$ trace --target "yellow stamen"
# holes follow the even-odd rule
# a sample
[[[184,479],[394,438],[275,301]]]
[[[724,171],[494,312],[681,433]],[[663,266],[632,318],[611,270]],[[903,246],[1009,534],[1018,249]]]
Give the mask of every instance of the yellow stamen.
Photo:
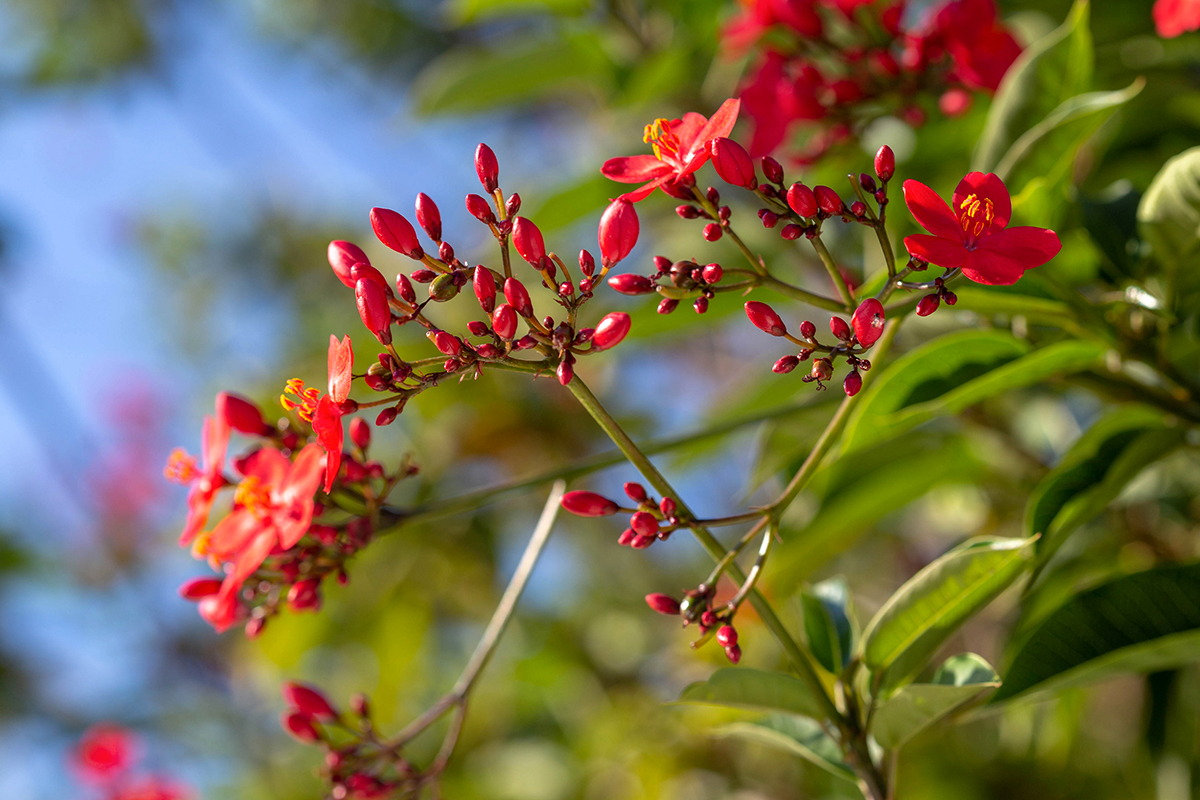
[[[280,397],[281,406],[287,411],[295,411],[302,420],[311,423],[320,395],[319,389],[311,388],[305,388],[303,380],[294,378],[286,382],[284,391]],[[293,401],[289,396],[295,397]]]
[[[243,507],[253,515],[257,517],[263,517],[268,513],[271,500],[269,491],[257,476],[249,476],[240,483],[235,492],[235,504]]]
[[[198,559],[203,558],[208,555],[211,542],[211,533],[207,531],[203,531],[194,540],[191,550],[193,557]]]
[[[664,155],[675,156],[679,154],[681,143],[679,137],[671,129],[672,122],[664,118],[658,118],[652,123],[645,126],[643,141],[652,145],[656,158],[664,161]]]
[[[991,226],[995,215],[993,202],[989,199],[979,197],[973,193],[965,197],[960,207],[960,221],[963,231],[973,236],[977,236],[986,228]]]
[[[172,451],[164,468],[164,475],[168,481],[184,485],[192,483],[201,473],[194,458],[181,448],[177,448]]]

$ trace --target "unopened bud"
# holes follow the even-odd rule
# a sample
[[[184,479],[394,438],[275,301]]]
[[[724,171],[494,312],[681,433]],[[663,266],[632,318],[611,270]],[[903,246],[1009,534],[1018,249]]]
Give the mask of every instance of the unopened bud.
[[[602,267],[610,268],[628,256],[636,244],[639,236],[640,224],[633,204],[624,198],[619,198],[607,207],[601,218],[598,229],[598,238]]]
[[[631,529],[626,528],[618,538],[617,543],[621,546],[631,546],[632,542],[637,535]]]
[[[856,371],[848,373],[843,382],[843,388],[847,396],[853,397],[862,389],[862,379],[860,374]]]
[[[637,503],[645,502],[648,498],[645,488],[639,483],[635,482],[626,482],[623,486],[623,490],[630,499]]]
[[[767,209],[762,209],[759,213],[760,220],[765,228],[770,229],[775,228],[778,223],[779,219],[778,215]]]
[[[704,296],[699,296],[693,303],[693,309],[698,314],[703,314],[707,312],[709,304],[708,298]]]
[[[532,349],[536,347],[538,343],[537,339],[531,335],[528,334],[513,342],[513,349],[518,351]]]
[[[854,201],[850,207],[850,213],[857,218],[861,218],[865,216],[868,207],[862,201]]]
[[[615,514],[619,509],[618,504],[614,501],[594,492],[579,490],[564,493],[560,503],[565,510],[576,515],[586,517],[600,517]]]
[[[481,307],[485,313],[491,313],[495,307],[496,289],[495,280],[490,270],[482,265],[477,265],[474,271],[473,282],[474,292]]]
[[[220,392],[216,397],[216,414],[231,428],[239,432],[250,435],[260,435],[265,432],[266,426],[261,412],[256,405],[247,399],[237,394],[226,392]]]
[[[376,425],[381,427],[389,425],[394,422],[400,412],[396,407],[389,407],[382,410],[377,416],[376,421]]]
[[[535,224],[527,218],[517,217],[514,222],[512,233],[512,241],[515,248],[522,257],[536,269],[540,269],[546,257],[546,251],[542,234]]]
[[[830,329],[834,336],[841,340],[848,340],[852,334],[851,328],[844,320],[839,317],[830,317]]]
[[[496,218],[491,205],[485,198],[476,194],[468,194],[465,201],[468,212],[477,219],[486,224],[492,224],[496,222]]]
[[[312,716],[302,711],[292,710],[284,712],[281,716],[281,724],[285,732],[301,742],[309,744],[321,741],[321,734],[317,729]]]
[[[676,509],[676,504],[675,500],[669,497],[665,497],[660,500],[659,507],[662,514],[667,518],[674,516]]]
[[[488,145],[481,143],[477,148],[475,155],[475,165],[478,177],[486,192],[492,194],[498,187],[498,161],[493,151]]]
[[[367,422],[360,417],[356,417],[351,420],[349,427],[349,432],[352,442],[359,448],[364,451],[368,449],[371,441],[371,431]]]
[[[559,364],[556,370],[556,375],[561,385],[565,386],[569,385],[574,376],[574,372],[573,361],[568,354]]]
[[[529,317],[533,315],[533,310],[531,301],[527,290],[518,279],[510,277],[506,279],[503,289],[507,301],[520,316]]]
[[[396,279],[396,291],[400,298],[411,304],[416,304],[416,299],[415,292],[409,278],[402,273],[398,273]]]
[[[808,320],[801,322],[800,329],[801,338],[802,337],[807,340],[812,340],[816,332],[815,324]]]
[[[670,314],[676,309],[680,301],[665,297],[660,300],[656,310],[660,314]]]
[[[653,292],[655,288],[655,282],[647,277],[631,273],[611,276],[608,280],[609,286],[619,293],[627,295],[639,295]]]
[[[506,215],[510,218],[515,217],[518,213],[521,207],[522,202],[519,194],[514,193],[506,200],[505,205]]]
[[[516,332],[518,320],[514,307],[506,303],[496,307],[492,317],[492,327],[496,334],[503,340],[508,341],[512,339]]]
[[[587,249],[581,249],[578,261],[580,268],[584,275],[590,277],[595,273],[595,263],[592,255]]]
[[[398,213],[392,210],[383,208],[373,208],[370,213],[370,220],[374,231],[379,239],[384,245],[413,259],[419,260],[423,257],[424,252],[418,241],[414,228],[408,220]]]
[[[645,536],[657,536],[659,529],[659,520],[653,515],[647,512],[639,511],[633,514],[630,519],[630,526],[638,535]]]
[[[680,612],[680,603],[673,598],[667,595],[659,593],[653,593],[645,596],[645,600],[649,607],[660,614],[672,616],[677,616]]]
[[[629,332],[631,325],[631,317],[625,312],[613,312],[606,315],[597,325],[592,337],[593,348],[597,350],[605,350],[615,346],[621,342]]]
[[[315,718],[332,720],[338,717],[337,712],[322,693],[310,686],[294,682],[285,682],[281,687],[281,693],[284,700],[289,706],[305,713]]]
[[[814,190],[818,205],[821,211],[828,215],[833,216],[841,214],[844,205],[842,200],[835,190],[827,186],[819,185]]]
[[[705,266],[702,271],[702,277],[705,282],[711,285],[719,283],[723,277],[723,269],[718,263],[713,263]]]
[[[445,331],[440,330],[427,334],[436,347],[443,355],[452,356],[458,356],[462,349],[462,342],[458,337]]]
[[[413,271],[410,276],[413,281],[422,284],[429,284],[440,274],[428,268],[420,268]]]
[[[703,229],[702,234],[705,240],[710,242],[714,242],[720,239],[723,233],[721,226],[716,223],[707,223]]]
[[[427,194],[419,193],[416,199],[415,208],[416,218],[418,222],[432,240],[441,243],[442,225],[440,212],[435,202]]]
[[[321,604],[321,597],[319,589],[319,581],[314,579],[301,580],[292,585],[287,594],[287,602],[294,611],[318,610]]]
[[[936,294],[930,294],[921,298],[916,307],[916,315],[923,317],[928,316],[935,312],[940,304],[940,297]]]
[[[731,625],[726,624],[719,628],[715,637],[717,642],[724,648],[730,648],[738,643],[738,635],[736,629]]]
[[[874,298],[868,298],[859,305],[852,316],[852,324],[855,336],[863,347],[870,347],[879,339],[882,334],[885,322],[884,309],[880,301]]]
[[[680,204],[675,209],[677,215],[683,219],[688,220],[696,219],[701,217],[702,213],[700,209],[693,205],[687,204]]]
[[[725,653],[729,661],[733,664],[739,663],[742,653],[740,646],[735,644],[729,647],[725,648]]]
[[[799,363],[799,358],[794,355],[787,355],[777,360],[772,367],[772,371],[778,374],[783,374],[790,373]]]
[[[201,577],[189,580],[179,587],[178,594],[184,599],[195,602],[218,593],[221,587],[222,581],[216,578]]]
[[[327,255],[330,266],[340,281],[349,288],[354,288],[355,281],[350,276],[350,268],[358,263],[369,263],[368,257],[358,246],[346,241],[335,240],[330,242],[327,249]]]
[[[789,241],[793,241],[798,239],[804,234],[805,230],[802,226],[792,223],[790,223],[781,229],[780,234],[782,238]]]
[[[359,280],[355,287],[356,304],[362,320],[364,324],[382,343],[386,344],[391,341],[391,313],[385,292],[375,283],[367,280]]]
[[[710,145],[713,165],[722,179],[733,185],[749,189],[755,189],[758,183],[753,162],[748,153],[740,144],[726,137],[716,137]]]
[[[875,173],[884,182],[890,180],[894,173],[895,169],[895,155],[891,148],[886,145],[882,145],[875,155],[874,163]]]
[[[818,210],[818,204],[814,191],[802,183],[796,182],[790,187],[787,194],[787,201],[790,208],[801,217],[812,217],[816,215]]]
[[[750,301],[745,304],[746,314],[752,323],[761,330],[773,336],[784,336],[787,332],[786,326],[776,312],[768,304],[757,301]]]
[[[863,190],[870,194],[874,194],[877,189],[877,185],[874,176],[864,172],[859,174],[858,179],[859,184]]]
[[[764,175],[768,181],[777,184],[782,184],[784,177],[784,172],[782,167],[779,162],[770,156],[762,157],[761,164]]]

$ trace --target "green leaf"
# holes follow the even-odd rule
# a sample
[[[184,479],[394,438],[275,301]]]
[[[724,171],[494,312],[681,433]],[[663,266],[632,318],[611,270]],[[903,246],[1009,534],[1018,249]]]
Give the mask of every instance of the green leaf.
[[[833,775],[854,782],[853,771],[842,761],[839,746],[826,735],[818,723],[811,720],[796,717],[770,716],[757,723],[735,723],[719,727],[714,731],[714,735],[747,739],[776,747],[801,757]]]
[[[1085,229],[1100,250],[1120,273],[1127,276],[1138,276],[1140,260],[1139,253],[1141,242],[1137,224],[1137,213],[1142,197],[1130,181],[1123,179],[1115,182],[1094,197],[1080,198],[1080,208]]]
[[[535,220],[542,231],[549,231],[562,229],[593,212],[597,212],[605,206],[614,192],[614,183],[600,174],[585,177],[569,185],[560,186],[540,204],[526,211],[528,217]]]
[[[1037,560],[1043,564],[1079,526],[1098,514],[1147,466],[1171,452],[1183,442],[1184,430],[1178,426],[1169,425],[1161,412],[1138,406],[1128,406],[1116,410],[1095,423],[1075,443],[1059,463],[1036,487],[1028,502],[1024,527],[1029,535],[1043,534],[1037,545]]]
[[[1084,370],[1102,363],[1105,352],[1104,346],[1091,341],[1065,340],[1029,353],[1029,345],[1004,332],[993,330],[967,330],[944,336],[906,354],[892,363],[865,393],[847,424],[842,446],[846,452],[859,449],[873,442],[892,437],[940,415],[956,413],[976,403],[1010,389],[1030,385],[1055,374]]]
[[[1025,132],[1044,119],[1067,99],[1087,90],[1091,84],[1094,57],[1092,39],[1089,29],[1089,5],[1087,0],[1077,0],[1063,25],[1028,47],[1009,69],[999,87],[972,161],[972,171],[992,172],[1013,143]]]
[[[614,82],[614,66],[605,52],[595,33],[533,38],[511,42],[498,51],[454,49],[430,63],[412,85],[417,113],[473,113],[502,106],[534,102],[553,97],[575,97],[609,92]]]
[[[878,612],[864,634],[863,661],[879,678],[881,688],[886,689],[900,684],[920,671],[941,645],[972,616],[983,608],[1021,575],[1031,559],[1033,540],[980,537],[966,542],[925,567],[899,589]]]
[[[820,719],[824,710],[803,682],[787,674],[741,667],[725,667],[717,670],[708,680],[692,683],[683,690],[679,702],[791,713]]]
[[[905,685],[879,707],[871,723],[870,732],[884,749],[898,749],[926,729],[995,690],[1000,684],[999,677],[989,663],[980,656],[970,653],[952,656],[940,667],[932,683]]]
[[[1015,648],[1002,687],[991,700],[995,703],[1095,682],[1123,673],[1146,673],[1179,667],[1200,660],[1200,563],[1166,566],[1118,578],[1075,596],[1049,615]]]
[[[805,631],[810,649],[825,669],[834,674],[840,673],[848,662],[853,645],[853,630],[849,608],[850,599],[847,585],[843,579],[832,579],[814,585],[811,590],[801,592]]]
[[[1166,269],[1169,283],[1186,293],[1194,291],[1200,283],[1200,218],[1200,147],[1194,147],[1170,159],[1157,174],[1141,201],[1137,216],[1143,238],[1150,243],[1154,257]]]
[[[589,0],[451,0],[446,6],[446,11],[455,24],[460,26],[490,18],[509,16],[548,14],[571,16],[580,15],[591,7]]]

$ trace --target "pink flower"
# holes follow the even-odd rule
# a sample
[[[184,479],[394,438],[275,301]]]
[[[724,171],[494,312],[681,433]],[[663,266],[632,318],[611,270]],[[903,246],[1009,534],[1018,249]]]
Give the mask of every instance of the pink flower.
[[[740,109],[740,100],[732,98],[723,103],[710,119],[691,111],[678,120],[658,119],[644,128],[644,141],[652,145],[655,154],[620,157],[607,160],[600,171],[604,176],[622,183],[644,183],[638,188],[622,195],[631,202],[637,202],[665,184],[679,181],[697,171],[710,157],[710,142],[716,138],[726,136],[732,131]]]
[[[1174,38],[1186,32],[1200,29],[1200,0],[1157,0],[1153,7],[1152,13],[1158,35],[1165,38]]]
[[[906,181],[903,186],[906,204],[918,223],[933,235],[917,234],[904,238],[909,253],[944,268],[961,268],[964,275],[971,280],[985,285],[1010,285],[1019,280],[1025,270],[1044,264],[1056,255],[1061,247],[1058,236],[1051,230],[1027,226],[1007,228],[1011,213],[1011,199],[1008,191],[997,175],[972,172],[964,177],[954,192],[952,210],[930,187],[913,180]]]
[[[132,732],[120,726],[108,723],[100,723],[88,729],[81,738],[73,755],[73,764],[80,778],[88,782],[99,783],[109,782],[127,772],[133,763],[136,740]]]

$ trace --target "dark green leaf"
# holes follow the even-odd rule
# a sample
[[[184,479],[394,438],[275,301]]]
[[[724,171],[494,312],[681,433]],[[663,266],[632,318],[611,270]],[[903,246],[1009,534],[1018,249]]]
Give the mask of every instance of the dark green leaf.
[[[993,703],[1102,680],[1123,673],[1145,673],[1182,666],[1200,660],[1200,564],[1166,566],[1118,578],[1078,595],[1047,616],[1015,649],[1002,687],[992,699]]]
[[[890,698],[880,705],[871,723],[870,732],[884,749],[898,749],[930,726],[988,694],[1000,685],[999,677],[986,660],[975,654],[967,653],[951,657],[940,668],[932,683],[910,684],[902,687]]]
[[[1142,198],[1137,215],[1143,238],[1150,243],[1154,258],[1166,269],[1169,281],[1183,293],[1191,293],[1200,283],[1200,204],[1200,147],[1194,147],[1167,161]]]
[[[783,712],[821,718],[822,708],[804,683],[788,674],[740,667],[726,667],[717,670],[708,680],[691,684],[683,690],[679,702]]]
[[[851,781],[855,780],[849,767],[842,762],[839,746],[826,735],[818,723],[811,720],[796,717],[770,716],[757,723],[735,723],[723,726],[714,731],[715,735],[735,737],[752,740],[785,750],[801,757],[833,775]]]
[[[853,629],[849,607],[850,598],[847,585],[843,579],[832,579],[814,585],[810,591],[802,591],[801,598],[804,615],[805,632],[810,649],[825,669],[834,674],[839,674],[848,662],[853,645]]]
[[[1135,276],[1140,259],[1139,252],[1141,242],[1137,226],[1137,216],[1141,195],[1128,180],[1120,180],[1111,185],[1094,198],[1081,198],[1080,203],[1084,225],[1095,244],[1118,271],[1127,276]]]
[[[900,684],[919,672],[942,644],[972,616],[983,608],[1023,573],[1031,558],[1033,540],[980,537],[966,542],[930,564],[902,586],[882,607],[868,626],[863,638],[863,662],[878,675],[883,691]]]

